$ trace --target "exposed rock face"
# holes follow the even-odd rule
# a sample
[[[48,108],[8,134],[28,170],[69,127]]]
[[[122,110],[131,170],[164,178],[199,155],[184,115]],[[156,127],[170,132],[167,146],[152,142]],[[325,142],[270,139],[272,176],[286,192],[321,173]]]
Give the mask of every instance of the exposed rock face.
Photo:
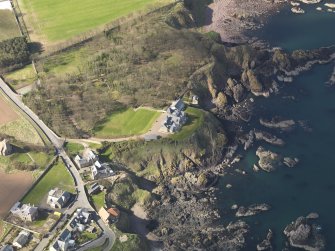
[[[257,245],[257,250],[260,251],[272,251],[273,249],[271,242],[273,237],[273,233],[271,229],[270,228],[266,237],[262,242]]]
[[[245,91],[243,86],[241,85],[243,84],[238,84],[236,85],[232,88],[233,96],[236,102],[241,102],[245,97]]]
[[[0,155],[2,156],[6,156],[12,153],[12,147],[8,142],[8,140],[4,139],[4,140],[0,142]]]
[[[264,140],[264,141],[273,145],[282,146],[286,143],[281,139],[267,132],[256,130],[254,132],[256,140]]]
[[[295,125],[296,125],[295,121],[291,120],[284,120],[276,117],[270,120],[265,119],[261,118],[260,120],[260,124],[264,126],[269,128],[280,129],[285,131],[289,131],[293,129],[294,129]]]
[[[247,207],[240,206],[235,215],[238,217],[243,217],[252,216],[260,213],[266,211],[270,210],[270,206],[268,204],[262,203],[264,204],[254,204]]]
[[[287,226],[284,231],[284,234],[288,237],[290,245],[294,247],[301,248],[308,251],[317,251],[325,249],[325,240],[320,231],[320,227],[317,225],[312,223],[310,218],[300,217],[298,219]]]
[[[300,159],[296,158],[284,157],[283,162],[284,166],[285,164],[286,166],[291,168],[296,166],[298,164],[299,160]]]
[[[258,166],[263,170],[267,172],[270,172],[275,170],[275,166],[280,163],[279,162],[280,158],[278,154],[265,149],[261,146],[257,149],[256,154],[259,158]]]

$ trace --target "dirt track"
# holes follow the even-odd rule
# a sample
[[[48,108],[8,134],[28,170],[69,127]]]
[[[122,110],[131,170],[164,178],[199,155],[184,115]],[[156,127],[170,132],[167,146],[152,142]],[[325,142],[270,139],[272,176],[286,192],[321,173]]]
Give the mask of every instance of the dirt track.
[[[0,172],[0,217],[5,216],[10,209],[28,190],[32,185],[34,181],[32,176],[30,174],[22,172],[13,174],[7,174],[1,171]]]
[[[5,124],[12,121],[17,119],[19,116],[5,100],[4,100],[3,96],[0,95],[0,125]]]

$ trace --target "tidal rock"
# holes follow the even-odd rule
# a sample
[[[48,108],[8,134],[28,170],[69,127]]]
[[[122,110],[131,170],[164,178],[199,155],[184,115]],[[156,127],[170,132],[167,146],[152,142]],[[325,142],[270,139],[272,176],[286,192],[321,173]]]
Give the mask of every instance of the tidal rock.
[[[261,146],[257,149],[256,154],[259,158],[258,166],[263,170],[267,172],[270,172],[275,170],[275,166],[281,163],[278,161],[280,160],[280,156],[276,153],[266,150],[262,147]]]
[[[254,141],[254,137],[255,135],[253,130],[251,130],[248,135],[248,137],[244,144],[244,150],[245,150],[249,149],[252,145]]]
[[[248,224],[243,221],[238,220],[240,221],[229,223],[229,225],[224,229],[226,229],[225,233],[222,236],[223,240],[222,240],[217,244],[220,246],[220,250],[239,250],[244,247],[245,247],[246,240],[245,238],[249,231],[249,227]]]
[[[283,140],[267,132],[257,130],[256,129],[254,133],[256,140],[262,140],[270,144],[280,146],[282,146],[286,143]]]
[[[313,212],[309,214],[305,217],[308,219],[318,219],[319,218],[319,214],[315,212]]]
[[[285,164],[286,166],[291,168],[296,166],[298,164],[299,160],[300,159],[296,158],[284,157],[283,162],[284,166]]]
[[[238,217],[243,217],[252,216],[260,213],[266,211],[270,210],[271,207],[267,204],[263,203],[264,204],[254,204],[247,207],[240,206],[235,215]]]
[[[238,205],[236,204],[235,204],[231,206],[231,209],[234,210],[238,209]]]
[[[243,84],[238,84],[236,85],[232,88],[233,96],[236,102],[241,102],[245,97],[245,90],[243,86],[241,85]]]
[[[272,251],[273,249],[271,242],[273,237],[273,233],[271,229],[269,229],[266,237],[262,242],[257,245],[257,250],[260,251]]]
[[[299,217],[298,219],[290,224],[285,228],[284,233],[288,238],[290,245],[293,247],[301,248],[308,251],[319,251],[324,249],[326,244],[325,239],[320,232],[321,227],[317,225],[312,223],[311,220],[305,217]]]
[[[227,184],[226,187],[227,188],[229,189],[233,187],[232,186],[231,184]]]
[[[253,169],[256,173],[257,172],[261,169],[255,164],[253,165]]]
[[[260,120],[260,124],[264,126],[269,128],[280,129],[285,131],[289,131],[293,129],[295,129],[294,128],[296,124],[294,120],[289,120],[281,119],[277,117],[276,117],[269,120],[262,118]]]

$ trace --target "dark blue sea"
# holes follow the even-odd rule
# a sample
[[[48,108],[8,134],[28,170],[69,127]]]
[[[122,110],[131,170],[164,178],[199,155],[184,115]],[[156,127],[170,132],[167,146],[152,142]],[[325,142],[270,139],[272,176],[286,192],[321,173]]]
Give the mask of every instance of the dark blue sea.
[[[254,120],[250,126],[264,129],[284,139],[287,144],[283,147],[273,147],[265,143],[255,144],[251,149],[244,153],[244,159],[237,165],[241,169],[247,171],[248,175],[244,176],[233,172],[221,179],[219,196],[222,213],[222,218],[225,223],[234,220],[233,211],[229,209],[233,204],[246,205],[265,202],[273,206],[270,211],[251,217],[244,218],[251,226],[251,236],[248,240],[248,250],[256,250],[256,244],[266,237],[267,229],[271,228],[274,232],[274,250],[282,250],[285,246],[286,237],[282,234],[285,226],[300,216],[305,216],[312,211],[321,214],[317,222],[323,226],[322,232],[326,238],[328,251],[335,251],[335,92],[335,88],[326,85],[334,68],[334,63],[324,65],[319,65],[295,78],[292,83],[281,84],[280,94],[269,98],[257,98],[256,116],[271,117],[277,115],[297,121],[305,121],[313,130],[309,132],[300,127],[289,133],[280,133],[263,128]],[[280,47],[288,51],[299,49],[313,49],[325,46],[335,45],[335,13],[321,12],[314,9],[319,5],[303,6],[307,12],[303,16],[290,13],[289,8],[285,9],[270,19],[265,27],[258,31],[256,35],[267,42],[273,47]],[[272,173],[256,172],[252,170],[253,164],[257,162],[255,151],[260,144],[284,156],[299,157],[300,163],[294,168],[280,167]],[[228,183],[234,186],[230,189],[225,188]]]

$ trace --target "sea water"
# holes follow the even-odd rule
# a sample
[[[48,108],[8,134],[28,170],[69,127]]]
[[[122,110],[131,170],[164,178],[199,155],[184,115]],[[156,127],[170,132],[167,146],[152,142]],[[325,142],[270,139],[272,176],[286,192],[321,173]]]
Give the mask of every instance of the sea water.
[[[255,127],[272,133],[283,139],[287,144],[282,147],[274,147],[262,142],[256,144],[249,150],[243,154],[244,158],[238,165],[240,169],[244,170],[249,174],[243,175],[232,172],[220,180],[220,191],[219,198],[223,221],[226,225],[229,221],[236,220],[230,207],[234,204],[246,206],[255,203],[267,203],[273,206],[271,210],[255,216],[243,218],[249,223],[251,230],[249,237],[247,250],[256,250],[256,244],[266,237],[269,227],[274,231],[274,250],[281,250],[285,245],[286,238],[283,233],[284,227],[300,216],[305,216],[311,212],[319,212],[320,218],[316,221],[323,226],[322,232],[326,238],[328,251],[335,251],[335,107],[335,88],[326,85],[334,68],[334,62],[326,65],[319,65],[295,78],[292,83],[281,84],[280,94],[269,98],[257,98],[257,104],[256,115],[250,124],[250,128]],[[335,44],[335,13],[320,12],[315,10],[315,6],[303,6],[306,10],[306,14],[302,15],[293,14],[287,9],[274,16],[263,29],[257,32],[257,36],[266,41],[272,46],[281,47],[288,51],[299,49],[312,49]],[[253,164],[257,162],[256,149],[261,145],[284,156],[297,157],[301,160],[295,168],[278,167],[276,171],[269,173],[261,171],[257,172],[252,171]],[[285,133],[267,129],[258,124],[258,117],[270,118],[277,115],[306,123],[313,130],[307,130],[299,126],[291,133]],[[228,183],[233,185],[232,189],[225,188]]]

